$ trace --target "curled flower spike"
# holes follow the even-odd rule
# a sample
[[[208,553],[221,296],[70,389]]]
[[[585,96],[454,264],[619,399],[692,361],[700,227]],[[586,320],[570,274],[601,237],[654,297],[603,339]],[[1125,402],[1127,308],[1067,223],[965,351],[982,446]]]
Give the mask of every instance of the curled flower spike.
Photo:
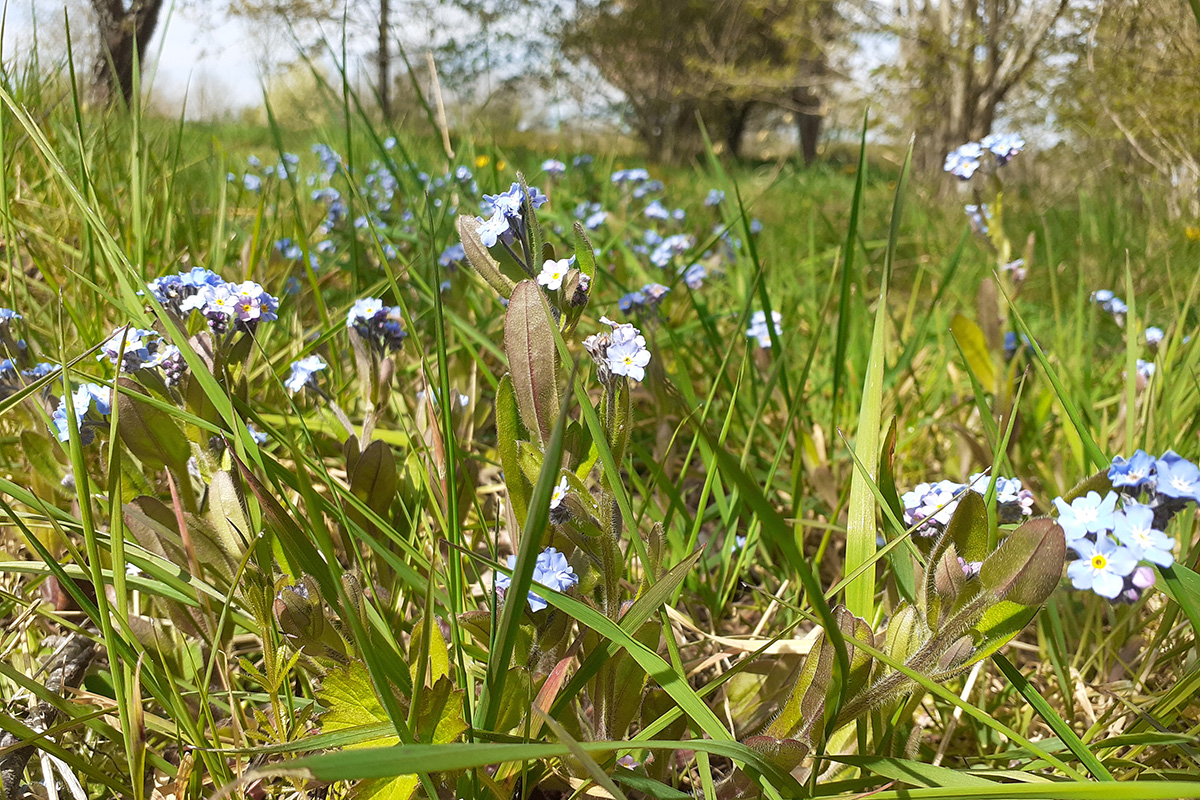
[[[355,332],[374,349],[382,353],[399,350],[407,336],[407,332],[403,330],[401,310],[399,306],[390,307],[384,305],[381,299],[368,297],[356,301],[347,314],[347,328]]]

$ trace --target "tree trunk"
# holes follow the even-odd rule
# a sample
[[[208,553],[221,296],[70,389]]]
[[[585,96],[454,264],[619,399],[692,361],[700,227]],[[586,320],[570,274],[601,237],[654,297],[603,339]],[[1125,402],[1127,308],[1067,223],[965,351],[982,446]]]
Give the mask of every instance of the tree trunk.
[[[725,135],[724,139],[728,154],[733,158],[739,158],[744,136],[748,123],[753,104],[749,102],[741,102],[727,101],[726,106]]]
[[[93,74],[93,88],[96,98],[103,103],[113,102],[118,96],[128,105],[133,99],[135,80],[135,63],[139,69],[156,27],[163,0],[134,0],[127,10],[122,0],[91,0],[97,19],[100,48]]]
[[[806,166],[814,163],[817,156],[817,147],[823,120],[820,101],[811,87],[803,86],[795,89],[793,93],[793,101],[796,107],[797,125],[801,155]]]
[[[389,42],[390,17],[390,0],[380,0],[380,10],[378,36],[378,95],[382,116],[385,121],[391,121],[393,114],[391,99],[390,52]]]

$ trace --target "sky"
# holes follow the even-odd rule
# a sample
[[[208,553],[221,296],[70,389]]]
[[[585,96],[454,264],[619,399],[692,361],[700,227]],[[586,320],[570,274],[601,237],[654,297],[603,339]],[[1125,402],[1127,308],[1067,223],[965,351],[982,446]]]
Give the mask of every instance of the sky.
[[[253,29],[254,22],[226,14],[223,2],[200,0],[180,8],[164,7],[149,53],[151,59],[144,77],[153,77],[153,94],[158,104],[177,108],[186,95],[189,117],[208,117],[260,106],[262,101],[262,65],[269,62],[261,56],[274,49],[264,45],[273,38],[268,32]],[[4,35],[4,52],[6,62],[15,53],[28,52],[34,40],[36,15],[36,33],[44,52],[65,53],[65,30],[62,20],[62,6],[47,0],[27,0],[22,4],[8,6]],[[77,42],[91,39],[90,23],[82,0],[67,0],[68,13],[72,21],[72,38]]]

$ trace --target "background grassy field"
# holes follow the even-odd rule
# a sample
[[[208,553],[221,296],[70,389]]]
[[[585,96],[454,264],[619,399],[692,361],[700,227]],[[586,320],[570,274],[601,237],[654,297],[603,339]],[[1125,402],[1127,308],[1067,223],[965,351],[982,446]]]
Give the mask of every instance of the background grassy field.
[[[847,518],[860,420],[896,429],[894,484],[901,492],[924,480],[963,479],[986,468],[1022,479],[1046,514],[1053,498],[1134,448],[1196,456],[1200,402],[1194,329],[1200,235],[1156,205],[1153,193],[1103,168],[1061,175],[1050,155],[1025,152],[1004,177],[1003,228],[1030,272],[1008,303],[996,287],[997,256],[968,229],[963,203],[976,202],[944,174],[917,174],[900,187],[904,213],[891,228],[904,153],[869,145],[861,172],[856,149],[807,170],[788,162],[649,169],[704,248],[715,223],[740,243],[696,291],[630,248],[641,208],[607,180],[611,170],[641,163],[596,149],[594,166],[548,181],[538,164],[577,153],[524,147],[513,134],[455,133],[451,158],[427,120],[384,131],[353,111],[327,130],[286,130],[85,113],[57,88],[30,80],[3,87],[3,304],[23,314],[21,333],[43,360],[73,364],[72,378],[112,382],[113,368],[85,354],[123,323],[150,324],[136,290],[156,276],[203,265],[234,281],[254,280],[282,300],[278,321],[261,326],[239,386],[204,385],[215,414],[165,408],[195,438],[224,434],[241,462],[246,522],[288,543],[252,547],[225,568],[184,569],[136,538],[126,505],[141,495],[219,519],[230,500],[199,480],[190,506],[167,473],[124,448],[53,441],[38,390],[12,390],[3,402],[0,682],[9,705],[0,727],[21,734],[26,699],[48,695],[36,676],[68,630],[87,630],[104,651],[45,746],[95,796],[208,796],[224,785],[251,796],[341,796],[356,778],[363,796],[443,791],[485,797],[506,770],[524,774],[522,796],[566,796],[597,780],[582,749],[567,747],[586,732],[532,721],[459,733],[475,750],[408,748],[310,764],[312,775],[267,779],[252,770],[288,765],[289,753],[405,740],[398,719],[421,730],[422,677],[451,675],[469,721],[490,650],[461,615],[491,606],[490,565],[514,551],[514,531],[504,509],[493,401],[503,371],[503,305],[469,269],[446,272],[437,256],[457,239],[448,201],[436,207],[414,176],[469,166],[483,193],[507,189],[518,170],[552,198],[539,215],[559,253],[569,251],[575,202],[599,201],[612,215],[593,238],[602,268],[572,350],[624,293],[656,279],[672,287],[657,316],[640,322],[654,359],[634,397],[631,440],[622,472],[637,536],[663,525],[668,566],[706,546],[658,616],[668,636],[656,647],[677,690],[712,709],[725,738],[743,741],[770,720],[801,661],[789,646],[810,629],[818,604],[768,527],[781,519],[825,591],[846,577]],[[815,797],[883,788],[877,797],[957,797],[969,787],[987,797],[1200,797],[1196,776],[1196,585],[1117,606],[1063,584],[1006,653],[1027,685],[990,662],[909,705],[914,733],[847,766],[803,787]],[[327,391],[356,425],[365,411],[343,325],[348,306],[369,295],[403,306],[408,335],[377,432],[397,462],[395,493],[373,508],[356,489],[332,406],[283,390],[290,362],[316,352],[329,361]],[[358,182],[377,158],[399,182],[393,209],[415,215],[378,233],[351,228],[317,272],[279,254],[274,243],[285,236],[312,248],[324,211],[302,179],[318,169],[313,142],[336,148]],[[250,573],[277,560],[289,571],[288,547],[337,563],[365,592],[322,585],[320,606],[360,650],[366,683],[343,682],[353,713],[319,688],[340,667],[300,654],[271,600],[301,574]],[[695,749],[706,730],[692,718],[685,734],[665,707],[659,719],[680,748],[655,784],[620,781],[625,792],[721,794],[721,779],[747,751]],[[286,151],[300,155],[299,178],[242,190],[248,155],[272,164]],[[751,312],[768,306],[783,314],[777,346],[761,350],[744,334]],[[900,597],[893,568],[885,557],[869,599],[875,622],[886,620]],[[1046,356],[1005,359],[997,336],[1020,329],[1018,314]],[[1123,328],[1088,299],[1098,289],[1115,289],[1131,307]],[[882,358],[879,406],[864,417],[862,396],[871,357]],[[1181,565],[1196,567],[1194,514],[1175,526]],[[463,392],[466,406],[447,416],[417,397]],[[1140,387],[1130,369],[1138,357],[1156,361],[1155,377]],[[1141,339],[1147,323],[1167,330],[1155,358]],[[632,543],[624,555],[632,588],[644,569]],[[980,333],[968,343],[950,332],[960,315]],[[357,737],[332,739],[331,706]],[[716,211],[701,204],[709,188],[724,189],[727,202]],[[343,185],[352,220],[368,202]],[[594,758],[608,775],[616,749],[599,747]],[[261,448],[250,440],[245,421],[269,435]],[[877,314],[886,261],[890,269],[887,302]],[[419,772],[409,785],[383,778]]]

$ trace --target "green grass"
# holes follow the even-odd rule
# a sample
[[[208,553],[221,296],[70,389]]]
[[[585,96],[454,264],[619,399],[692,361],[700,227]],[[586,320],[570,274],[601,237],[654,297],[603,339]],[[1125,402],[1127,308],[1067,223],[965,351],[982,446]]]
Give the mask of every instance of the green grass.
[[[1138,447],[1197,457],[1200,410],[1194,328],[1199,245],[1113,174],[1088,175],[1070,192],[1032,179],[1004,189],[1003,232],[1028,259],[1029,279],[1006,297],[992,281],[997,258],[966,230],[963,201],[938,173],[903,176],[894,153],[867,145],[863,167],[837,157],[809,170],[789,163],[650,167],[703,249],[719,247],[714,224],[741,242],[695,292],[676,279],[656,319],[639,322],[653,357],[619,436],[611,436],[622,395],[606,399],[581,344],[625,292],[665,277],[624,236],[639,210],[606,176],[640,161],[597,151],[593,180],[577,169],[550,183],[537,166],[549,154],[571,161],[565,143],[527,150],[511,132],[454,131],[452,161],[425,119],[385,130],[334,89],[312,97],[333,121],[320,130],[186,122],[81,111],[49,81],[7,75],[1,102],[3,304],[24,315],[12,328],[42,360],[70,362],[70,379],[114,384],[114,368],[87,353],[123,323],[149,327],[158,309],[136,293],[148,279],[196,266],[261,284],[283,304],[240,353],[215,367],[177,331],[191,374],[186,398],[130,395],[91,445],[58,442],[46,429],[62,379],[0,399],[0,654],[1,729],[29,739],[27,701],[38,697],[63,712],[39,747],[63,760],[91,795],[208,797],[219,791],[300,797],[323,781],[370,796],[565,796],[592,781],[632,797],[733,796],[732,763],[766,796],[962,797],[1198,797],[1196,519],[1190,512],[1174,524],[1180,565],[1134,605],[1112,605],[1063,584],[1005,653],[943,683],[915,673],[917,690],[815,745],[796,776],[752,739],[775,717],[804,661],[796,652],[806,630],[828,627],[842,687],[852,666],[830,607],[844,601],[878,631],[919,583],[895,504],[896,491],[993,467],[1032,488],[1039,513],[1114,456]],[[613,213],[591,240],[600,253],[592,294],[576,330],[555,338],[562,406],[543,447],[513,447],[527,426],[503,397],[505,308],[469,268],[447,273],[436,258],[457,236],[448,206],[428,203],[415,173],[440,173],[468,163],[485,193],[506,189],[518,170],[552,197],[538,217],[559,258],[574,251],[574,204],[594,200]],[[588,454],[579,485],[610,501],[595,518],[621,535],[606,567],[624,581],[602,589],[603,569],[570,594],[550,594],[545,617],[492,597],[491,572],[514,552],[513,584],[527,586],[540,547],[566,541],[546,525],[561,452]],[[391,213],[413,212],[378,235],[342,224],[339,252],[314,272],[274,251],[283,236],[311,251],[325,212],[302,177],[318,169],[312,142],[337,148],[357,177],[385,154],[398,187]],[[389,366],[354,352],[342,320],[354,300],[371,295],[400,307],[409,338]],[[70,630],[98,640],[101,651],[77,696],[48,696],[40,669]],[[239,188],[249,154],[273,164],[284,151],[301,155],[299,181],[268,180],[260,194]],[[284,391],[289,363],[313,353],[325,357],[324,398]],[[1148,323],[1168,330],[1147,388],[1126,377]],[[1094,288],[1116,289],[1137,312],[1124,330],[1087,300]],[[751,311],[778,309],[784,325],[766,350],[744,336]],[[994,337],[1027,330],[1040,352],[1006,362]],[[201,477],[155,455],[186,435]],[[588,722],[598,697],[629,722],[608,736]],[[355,219],[371,202],[342,173],[333,178]],[[129,426],[156,408],[150,445]],[[903,672],[879,639],[861,650]],[[720,213],[700,204],[715,185],[727,191]],[[515,514],[507,499],[524,477],[528,494]],[[375,449],[346,446],[346,422]],[[613,767],[626,752],[646,765],[636,772]],[[451,413],[424,397],[468,399]],[[634,601],[623,616],[596,598]],[[246,423],[269,434],[259,446]]]

